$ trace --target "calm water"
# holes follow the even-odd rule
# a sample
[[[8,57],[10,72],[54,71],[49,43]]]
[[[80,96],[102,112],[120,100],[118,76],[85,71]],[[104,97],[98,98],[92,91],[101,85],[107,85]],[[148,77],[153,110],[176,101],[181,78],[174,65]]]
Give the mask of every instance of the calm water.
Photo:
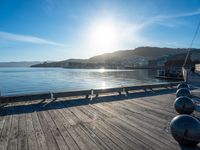
[[[0,90],[2,95],[16,94],[27,93],[52,91],[50,92],[61,91],[65,91],[80,90],[87,89],[104,88],[120,86],[134,85],[138,84],[151,83],[165,82],[154,78],[155,74],[156,74],[156,70],[120,70],[86,69],[73,69],[51,68],[0,68]]]

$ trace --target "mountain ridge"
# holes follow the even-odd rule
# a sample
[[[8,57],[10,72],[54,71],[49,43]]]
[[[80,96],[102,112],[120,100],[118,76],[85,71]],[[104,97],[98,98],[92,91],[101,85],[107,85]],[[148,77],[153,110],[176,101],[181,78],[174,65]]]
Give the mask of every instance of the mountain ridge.
[[[41,63],[40,61],[21,61],[17,62],[13,61],[11,62],[0,62],[0,67],[29,67],[36,64]]]
[[[34,65],[31,67],[55,67],[76,68],[102,68],[100,67],[109,68],[122,68],[139,65],[139,66],[143,65],[147,65],[148,61],[153,60],[155,60],[162,57],[166,57],[174,55],[179,54],[187,53],[188,49],[186,48],[173,48],[147,47],[138,47],[138,48],[126,50],[120,50],[110,53],[105,53],[100,55],[94,56],[88,59],[71,59],[60,61],[48,63],[47,62]],[[194,51],[200,51],[200,49],[191,49]]]

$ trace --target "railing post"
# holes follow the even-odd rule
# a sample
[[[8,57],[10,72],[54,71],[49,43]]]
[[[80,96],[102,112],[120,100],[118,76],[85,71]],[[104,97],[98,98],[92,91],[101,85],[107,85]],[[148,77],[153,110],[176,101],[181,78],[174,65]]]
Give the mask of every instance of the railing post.
[[[91,90],[91,94],[90,99],[92,102],[94,92],[92,88]]]

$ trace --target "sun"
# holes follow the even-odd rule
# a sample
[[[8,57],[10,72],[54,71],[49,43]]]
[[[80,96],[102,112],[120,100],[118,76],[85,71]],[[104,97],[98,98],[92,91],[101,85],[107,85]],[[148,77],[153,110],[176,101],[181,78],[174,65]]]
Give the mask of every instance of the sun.
[[[93,25],[89,34],[90,38],[90,44],[93,48],[93,49],[105,51],[113,50],[114,47],[116,47],[118,38],[118,32],[116,27],[113,23],[109,22],[100,22],[102,23],[97,23]]]
[[[100,74],[101,73],[105,73],[103,72],[107,71],[103,68],[99,69]]]

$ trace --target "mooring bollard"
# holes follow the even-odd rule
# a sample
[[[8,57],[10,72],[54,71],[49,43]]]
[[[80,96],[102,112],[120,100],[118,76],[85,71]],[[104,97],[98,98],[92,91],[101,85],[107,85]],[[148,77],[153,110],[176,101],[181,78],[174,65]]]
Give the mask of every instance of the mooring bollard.
[[[171,122],[170,125],[171,133],[175,140],[179,143],[185,145],[195,145],[199,143],[200,141],[200,121],[194,117],[193,117],[189,115],[179,115],[175,117],[174,117]]]
[[[177,98],[181,96],[184,96],[191,97],[191,93],[190,93],[189,89],[185,88],[181,88],[177,90],[176,95]]]
[[[189,90],[189,86],[184,82],[185,83],[182,83],[177,86],[176,97],[177,97],[175,101],[174,102],[174,107],[177,113],[182,114],[173,118],[170,123],[170,127],[171,133],[175,140],[179,143],[185,145],[197,145],[200,141],[200,122],[197,118],[190,115],[195,109],[195,105],[193,101],[188,97],[191,97],[191,94]]]
[[[195,111],[195,106],[193,102],[190,98],[185,96],[183,96],[176,98],[176,99],[174,103],[174,107],[177,113],[182,114],[189,114],[193,113],[194,109]]]
[[[177,89],[179,89],[184,88],[189,89],[189,87],[187,83],[185,82],[181,82],[183,83],[178,84]]]

